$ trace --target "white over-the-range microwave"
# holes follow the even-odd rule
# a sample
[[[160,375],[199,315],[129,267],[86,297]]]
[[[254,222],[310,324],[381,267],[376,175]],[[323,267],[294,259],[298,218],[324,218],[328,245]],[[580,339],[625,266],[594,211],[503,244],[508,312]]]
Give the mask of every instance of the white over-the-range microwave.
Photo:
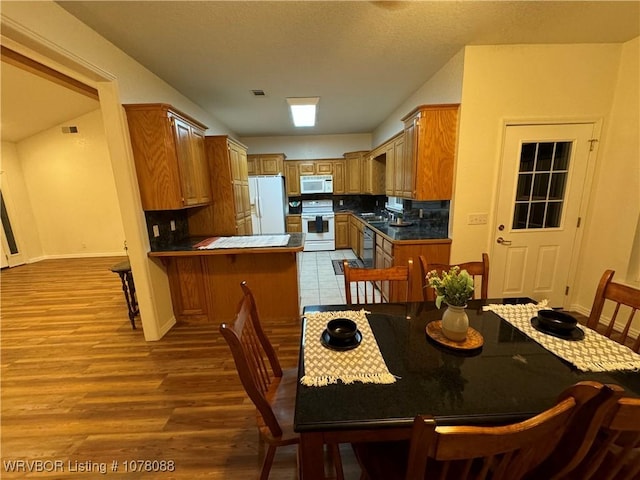
[[[300,188],[301,194],[333,193],[333,179],[332,175],[304,175],[300,177]]]

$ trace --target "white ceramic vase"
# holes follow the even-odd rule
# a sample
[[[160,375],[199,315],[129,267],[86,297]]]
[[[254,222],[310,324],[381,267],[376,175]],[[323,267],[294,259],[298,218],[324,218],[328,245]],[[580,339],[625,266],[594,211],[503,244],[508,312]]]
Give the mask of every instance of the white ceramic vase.
[[[443,312],[442,321],[442,332],[446,338],[453,341],[460,342],[465,340],[469,325],[469,321],[466,312],[466,306],[454,306],[448,305],[446,310]]]

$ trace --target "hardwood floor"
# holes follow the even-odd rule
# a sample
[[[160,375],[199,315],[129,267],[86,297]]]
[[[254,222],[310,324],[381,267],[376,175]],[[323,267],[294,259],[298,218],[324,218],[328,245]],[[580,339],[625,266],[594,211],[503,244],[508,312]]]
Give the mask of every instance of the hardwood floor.
[[[210,479],[257,479],[261,461],[254,409],[241,386],[226,344],[218,331],[218,325],[177,325],[159,342],[145,342],[138,318],[136,331],[131,329],[119,277],[108,269],[123,258],[50,260],[3,270],[1,274],[1,361],[2,455],[1,478],[99,478],[102,461],[112,476],[113,461],[118,461],[117,478]],[[299,322],[265,325],[284,367],[294,367],[298,361]],[[296,463],[295,447],[278,449],[270,479],[295,479]],[[61,461],[65,472],[30,473],[27,465],[21,472],[9,472],[9,461]],[[175,472],[160,472],[157,465],[150,465],[152,472],[125,472],[124,462],[133,460],[174,461]],[[360,472],[348,446],[342,448],[346,478],[358,478]],[[41,468],[52,468],[52,464],[42,463]]]

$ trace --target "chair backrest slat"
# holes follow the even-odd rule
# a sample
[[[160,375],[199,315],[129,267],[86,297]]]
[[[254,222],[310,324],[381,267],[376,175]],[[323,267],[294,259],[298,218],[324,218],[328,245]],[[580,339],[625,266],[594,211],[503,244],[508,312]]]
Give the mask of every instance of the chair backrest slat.
[[[451,267],[455,265],[459,266],[461,270],[466,270],[469,275],[473,278],[475,286],[472,299],[479,298],[484,299],[488,298],[489,266],[489,258],[487,253],[482,253],[482,261],[476,261],[457,264],[451,264],[429,263],[425,256],[419,256],[421,275],[423,298],[426,301],[435,301],[435,293],[433,288],[429,287],[426,278],[428,272],[434,270],[440,274],[444,271],[449,271]],[[477,296],[478,284],[480,282],[480,297]]]
[[[406,266],[395,266],[387,268],[351,268],[346,260],[343,263],[346,303],[353,304],[354,295],[357,304],[385,303],[391,301],[408,301],[411,289],[412,279],[413,260],[409,259]],[[404,296],[399,295],[404,288]]]
[[[238,374],[245,390],[257,409],[265,424],[269,429],[274,437],[282,436],[282,430],[271,407],[268,396],[271,388],[278,379],[282,377],[282,370],[274,349],[265,334],[260,323],[254,298],[246,283],[242,282],[243,297],[240,304],[236,318],[232,324],[221,323],[220,330],[230,348]]]
[[[598,285],[589,317],[587,323],[587,327],[597,331],[599,325],[601,324],[606,326],[603,334],[609,338],[613,338],[620,343],[625,344],[629,336],[636,311],[640,308],[640,290],[621,284],[613,282],[614,270],[606,270],[603,274]],[[605,304],[613,304],[613,313],[608,321],[602,317],[605,306]],[[636,339],[632,339],[632,349],[638,353],[640,350],[640,334]],[[616,326],[620,326],[618,319],[619,316],[627,319],[622,321],[622,326],[619,337],[613,335],[616,330]]]

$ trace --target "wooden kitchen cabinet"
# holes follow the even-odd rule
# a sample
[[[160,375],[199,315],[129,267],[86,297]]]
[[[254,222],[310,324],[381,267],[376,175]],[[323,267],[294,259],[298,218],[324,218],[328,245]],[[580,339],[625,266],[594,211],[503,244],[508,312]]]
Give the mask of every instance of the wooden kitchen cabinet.
[[[175,260],[167,265],[167,271],[173,307],[176,318],[183,321],[206,322],[209,314],[208,301],[209,293],[207,287],[205,268],[202,261],[202,257],[192,256],[185,256],[183,257],[176,257]]]
[[[346,193],[346,179],[345,164],[345,160],[336,160],[333,164],[333,193],[337,195],[344,194]]]
[[[362,171],[362,193],[374,195],[385,195],[385,159],[380,156],[375,156],[372,154],[363,156]]]
[[[335,249],[343,249],[350,248],[349,235],[349,219],[352,215],[348,213],[335,213]]]
[[[350,215],[349,226],[349,243],[351,248],[357,256],[358,258],[362,258],[363,254],[363,238],[364,222],[354,215]]]
[[[284,161],[285,180],[286,194],[288,197],[297,196],[301,196],[300,187],[300,173],[297,161]]]
[[[385,153],[385,194],[389,196],[400,196],[403,191],[402,161],[404,154],[404,132],[402,132],[386,142],[382,146]]]
[[[427,105],[419,106],[402,119],[404,123],[404,154],[400,157],[396,154],[396,170],[401,172],[401,188],[396,196],[424,201],[429,200],[446,200],[451,199],[453,186],[453,174],[457,136],[458,103],[445,105]],[[397,164],[401,157],[402,161],[401,167]]]
[[[302,162],[298,162],[298,170],[300,175],[314,175],[316,174],[316,170],[315,163],[312,161],[300,161]]]
[[[314,162],[315,164],[315,174],[320,175],[333,175],[334,171],[334,162],[331,160],[319,160]]]
[[[268,175],[284,175],[284,161],[286,157],[283,153],[278,153],[276,154],[253,154],[247,156],[248,172],[249,176]]]
[[[286,227],[286,232],[291,233],[302,232],[302,222],[301,215],[295,214],[289,214],[291,215],[286,215],[285,219]]]
[[[380,235],[376,235],[375,260],[375,268],[389,268],[394,266],[393,247],[393,243]],[[382,293],[383,298],[387,301],[391,301],[390,298],[395,293],[390,291],[390,282],[378,282],[377,284]],[[393,297],[399,300],[401,297]]]
[[[247,156],[247,147],[226,135],[205,137],[205,146],[211,180],[211,188],[213,200],[212,205],[189,212],[189,229],[191,235],[219,235],[224,236],[252,234],[251,211],[249,191]]]
[[[363,158],[369,152],[359,151],[357,152],[348,152],[344,154],[346,170],[346,189],[345,193],[350,194],[359,194],[363,192],[362,181],[362,172]]]
[[[209,204],[211,200],[210,180],[204,150],[204,133],[206,126],[166,104],[129,104],[124,106],[126,113],[142,204],[144,210],[172,210]]]

